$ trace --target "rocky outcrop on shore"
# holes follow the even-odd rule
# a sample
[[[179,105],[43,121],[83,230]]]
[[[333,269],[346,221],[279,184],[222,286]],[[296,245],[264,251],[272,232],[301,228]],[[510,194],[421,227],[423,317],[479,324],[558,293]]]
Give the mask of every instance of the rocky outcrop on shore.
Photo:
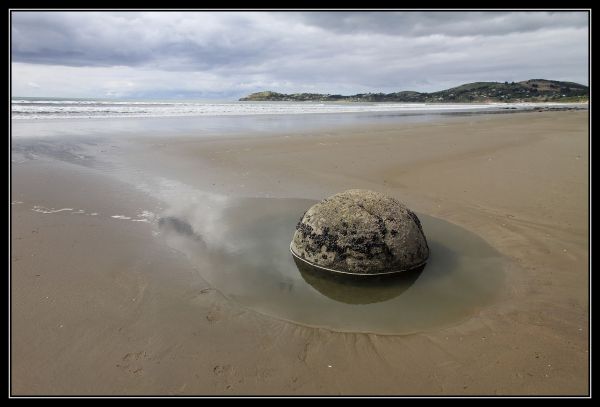
[[[292,241],[291,248],[293,254],[312,265],[338,272],[356,274],[380,274],[410,270],[423,265],[429,256],[429,248],[418,217],[410,210],[396,199],[377,192],[354,189],[337,194],[324,200],[308,209],[298,224]]]

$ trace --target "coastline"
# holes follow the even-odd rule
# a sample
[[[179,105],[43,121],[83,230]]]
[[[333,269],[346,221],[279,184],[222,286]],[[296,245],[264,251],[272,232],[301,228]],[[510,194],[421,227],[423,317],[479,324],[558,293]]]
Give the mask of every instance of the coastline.
[[[100,140],[83,152],[66,143],[62,153],[40,150],[39,142],[13,156],[12,203],[12,391],[16,394],[494,394],[584,395],[588,387],[587,277],[588,259],[588,111],[547,111],[508,115],[455,115],[420,123],[361,123],[255,136],[203,137],[187,134],[132,138],[113,149],[117,161],[107,163],[106,143]],[[158,177],[175,180],[198,190],[232,196],[293,197],[319,199],[348,188],[368,188],[394,195],[416,210],[452,222],[479,235],[512,262],[507,272],[508,289],[497,303],[480,310],[475,317],[449,327],[408,335],[381,335],[337,332],[302,326],[266,317],[229,301],[203,281],[201,273],[180,254],[152,237],[152,223],[130,221],[143,211],[159,213],[168,203],[131,186],[137,182]],[[34,205],[71,211],[44,213],[33,211]],[[24,141],[13,138],[13,148]]]
[[[11,104],[12,123],[31,120],[80,119],[156,118],[182,118],[189,119],[198,118],[239,117],[307,115],[348,115],[391,114],[401,116],[444,114],[466,114],[544,110],[567,110],[576,109],[587,110],[590,104],[585,102],[429,102],[317,101],[228,101],[213,102],[194,100],[181,101],[163,100],[80,99],[74,100],[50,98],[12,98]]]

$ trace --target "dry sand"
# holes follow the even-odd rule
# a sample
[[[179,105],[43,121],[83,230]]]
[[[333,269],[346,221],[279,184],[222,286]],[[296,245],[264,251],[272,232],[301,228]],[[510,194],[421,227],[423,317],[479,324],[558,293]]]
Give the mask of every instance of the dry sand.
[[[57,394],[248,395],[252,394],[411,395],[585,395],[588,391],[588,111],[449,117],[431,123],[359,126],[285,135],[228,139],[165,138],[138,142],[128,158],[132,168],[159,173],[202,189],[234,195],[320,198],[350,188],[369,188],[398,197],[416,211],[448,220],[478,234],[512,262],[506,276],[507,290],[495,304],[480,310],[475,317],[448,328],[402,336],[336,332],[306,327],[266,317],[236,305],[206,284],[188,260],[152,237],[152,224],[110,217],[120,215],[136,219],[142,209],[160,210],[160,204],[107,175],[75,165],[41,159],[12,165],[12,394]],[[72,208],[51,214],[32,211],[34,204],[53,209]]]

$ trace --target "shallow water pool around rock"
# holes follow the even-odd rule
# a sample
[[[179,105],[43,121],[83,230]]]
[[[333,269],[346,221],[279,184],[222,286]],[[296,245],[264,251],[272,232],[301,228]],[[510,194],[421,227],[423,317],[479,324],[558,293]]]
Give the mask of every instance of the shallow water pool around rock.
[[[215,203],[198,210],[173,211],[159,221],[161,234],[170,246],[184,253],[197,268],[202,277],[213,287],[232,300],[244,306],[267,315],[301,324],[348,332],[368,332],[386,334],[407,334],[449,325],[468,318],[493,301],[503,284],[506,260],[483,240],[476,235],[460,227],[439,219],[419,214],[430,248],[430,257],[424,268],[392,277],[342,278],[325,274],[295,261],[288,247],[299,218],[315,201],[298,199],[245,198]]]

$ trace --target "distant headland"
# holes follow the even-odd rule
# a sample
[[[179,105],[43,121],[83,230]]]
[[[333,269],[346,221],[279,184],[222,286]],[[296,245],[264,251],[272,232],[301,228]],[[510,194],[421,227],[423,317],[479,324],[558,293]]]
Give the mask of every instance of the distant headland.
[[[532,79],[527,81],[517,82],[475,82],[436,92],[428,93],[412,91],[402,91],[388,94],[380,93],[366,93],[347,96],[334,94],[304,93],[285,94],[269,91],[258,92],[239,99],[241,101],[335,101],[358,102],[403,102],[426,103],[460,103],[491,102],[584,102],[589,100],[589,87],[572,82],[567,82],[539,79]]]

